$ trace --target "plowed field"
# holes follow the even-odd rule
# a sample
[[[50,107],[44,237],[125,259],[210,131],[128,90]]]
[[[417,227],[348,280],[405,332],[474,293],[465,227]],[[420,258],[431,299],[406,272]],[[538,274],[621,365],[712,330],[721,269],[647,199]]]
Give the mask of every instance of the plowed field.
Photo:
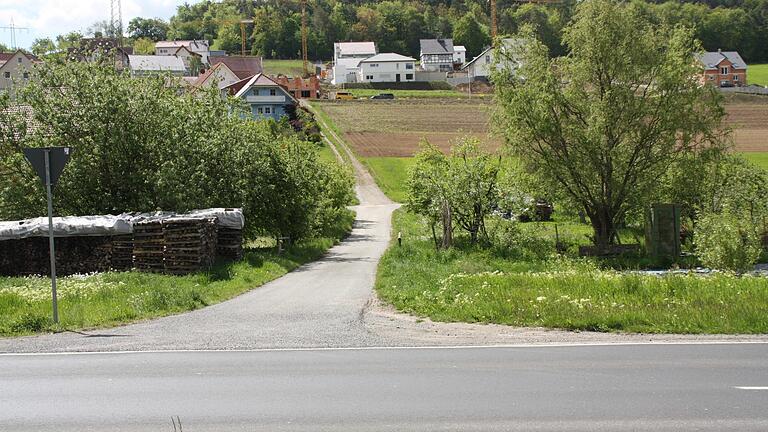
[[[455,139],[465,135],[477,136],[494,148],[500,147],[501,138],[488,138],[491,103],[488,99],[445,99],[431,98],[385,101],[364,100],[337,102],[323,102],[320,106],[334,121],[359,156],[366,157],[390,156],[395,157],[408,157],[418,151],[420,142],[425,139],[447,151]],[[738,100],[727,103],[726,108],[728,115],[726,122],[734,129],[734,138],[737,151],[750,152],[768,152],[768,98],[756,98],[748,101]]]

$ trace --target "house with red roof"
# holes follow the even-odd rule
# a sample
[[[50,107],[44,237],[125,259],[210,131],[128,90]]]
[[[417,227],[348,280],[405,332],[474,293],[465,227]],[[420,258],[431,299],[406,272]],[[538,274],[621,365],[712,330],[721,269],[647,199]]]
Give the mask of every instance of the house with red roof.
[[[0,92],[8,92],[19,86],[23,86],[31,77],[31,71],[35,64],[41,62],[35,55],[28,54],[21,50],[9,53],[0,53]]]
[[[259,56],[210,56],[209,61],[210,67],[214,67],[217,63],[224,63],[241,80],[263,73],[262,62],[262,58]]]

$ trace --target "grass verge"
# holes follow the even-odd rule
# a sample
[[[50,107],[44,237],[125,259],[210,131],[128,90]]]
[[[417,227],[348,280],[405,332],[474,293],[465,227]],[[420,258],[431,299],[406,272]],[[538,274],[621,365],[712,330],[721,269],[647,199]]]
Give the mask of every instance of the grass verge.
[[[283,75],[291,77],[302,76],[303,74],[303,60],[287,60],[265,59],[262,61],[264,73],[268,75]]]
[[[50,294],[50,279],[45,277],[0,278],[0,336],[16,336],[64,330],[78,330],[119,325],[135,321],[190,311],[227,300],[282,276],[303,264],[319,259],[336,241],[333,237],[302,241],[278,255],[274,248],[247,248],[243,261],[218,263],[208,272],[179,277],[133,271],[82,275],[60,278],[58,283],[60,325],[53,325]],[[350,213],[339,230],[340,235],[349,231],[354,216]]]
[[[381,298],[395,306],[398,310],[438,321],[492,323],[520,326],[537,326],[577,330],[641,332],[654,333],[768,333],[768,278],[748,277],[720,274],[704,277],[689,275],[658,276],[599,269],[594,261],[554,258],[539,260],[513,260],[493,249],[483,249],[460,244],[452,250],[439,252],[435,250],[426,227],[420,218],[401,209],[396,212],[393,221],[393,234],[402,231],[404,240],[402,248],[393,243],[379,264],[376,287]]]
[[[407,197],[407,187],[406,182],[409,169],[415,162],[415,158],[401,157],[369,157],[367,158],[361,158],[361,160],[371,173],[377,184],[388,197],[396,202],[404,203]]]
[[[764,86],[768,86],[768,64],[757,64],[753,65],[748,65],[747,78],[749,84],[755,84]]]
[[[768,152],[745,152],[740,154],[746,159],[752,163],[765,170],[768,170]]]

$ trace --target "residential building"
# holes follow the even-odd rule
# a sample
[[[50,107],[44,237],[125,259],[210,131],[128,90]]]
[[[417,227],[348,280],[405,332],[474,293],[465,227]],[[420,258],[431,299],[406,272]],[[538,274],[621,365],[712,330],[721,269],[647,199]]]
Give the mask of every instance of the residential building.
[[[320,96],[320,84],[319,79],[315,76],[311,76],[307,79],[303,79],[299,77],[291,78],[284,76],[277,76],[274,80],[283,87],[296,99],[318,99]]]
[[[195,52],[190,51],[186,46],[181,46],[183,47],[178,48],[174,55],[175,56],[181,58],[187,70],[187,74],[190,76],[197,76],[203,68],[202,61],[202,56]]]
[[[225,63],[219,62],[214,65],[209,69],[198,77],[194,83],[195,87],[213,86],[215,82],[218,88],[222,89],[241,80]]]
[[[242,99],[249,105],[252,117],[255,119],[271,119],[278,120],[285,116],[290,116],[297,104],[297,100],[283,87],[273,80],[263,74],[258,74],[254,76],[237,82],[227,87],[223,90],[233,96]]]
[[[416,60],[413,58],[394,53],[381,53],[363,60],[359,62],[357,81],[365,83],[372,82],[410,82],[415,81],[415,64]]]
[[[723,51],[719,50],[716,52],[705,52],[697,55],[697,59],[704,67],[703,73],[701,79],[703,83],[709,83],[718,87],[739,87],[747,85],[747,65],[737,51]]]
[[[431,72],[449,72],[454,70],[454,48],[452,39],[422,39],[420,42],[420,51],[421,69]]]
[[[360,61],[373,56],[377,54],[376,46],[374,42],[338,42],[334,44],[334,58],[331,83],[335,85],[339,85],[357,81],[358,69]]]
[[[140,55],[129,55],[129,66],[132,76],[143,76],[158,73],[167,73],[176,76],[184,76],[186,73],[186,68],[182,59],[176,56]]]
[[[24,85],[31,77],[31,71],[35,64],[41,62],[36,56],[17,50],[16,52],[10,53],[0,53],[0,92],[9,92],[18,87]]]
[[[212,67],[219,63],[223,63],[241,80],[263,73],[262,62],[262,58],[259,56],[211,56],[209,60],[210,66]]]
[[[460,66],[466,63],[466,48],[463,46],[454,46],[454,49],[453,62],[455,66]]]
[[[180,40],[178,41],[158,41],[155,45],[155,55],[162,56],[174,56],[180,47],[184,47],[189,50],[189,51],[200,55],[203,64],[209,64],[210,48],[208,41],[204,40]]]
[[[462,66],[461,71],[468,75],[470,81],[478,80],[488,80],[492,71],[493,67],[508,67],[514,69],[520,65],[512,58],[512,49],[517,39],[508,38],[502,40],[502,46],[503,60],[497,64],[498,59],[494,56],[493,47],[488,47],[480,54],[473,59]]]

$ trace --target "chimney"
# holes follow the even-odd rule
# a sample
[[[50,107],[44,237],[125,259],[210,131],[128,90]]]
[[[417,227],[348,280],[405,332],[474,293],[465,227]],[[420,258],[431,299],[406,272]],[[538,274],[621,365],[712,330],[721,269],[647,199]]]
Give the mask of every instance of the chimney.
[[[720,48],[718,48],[718,53],[722,53],[722,52]]]

